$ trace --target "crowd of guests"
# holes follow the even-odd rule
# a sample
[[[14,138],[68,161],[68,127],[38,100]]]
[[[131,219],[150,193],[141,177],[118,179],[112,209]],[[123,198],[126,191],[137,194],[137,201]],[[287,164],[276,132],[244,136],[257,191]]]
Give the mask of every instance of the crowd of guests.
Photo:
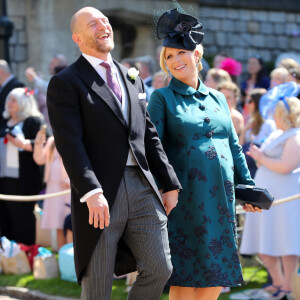
[[[0,100],[0,158],[1,162],[0,175],[0,193],[8,195],[20,195],[25,196],[43,194],[46,187],[46,193],[58,192],[70,188],[69,180],[59,155],[55,148],[55,143],[51,133],[46,104],[46,95],[48,82],[32,68],[28,68],[25,73],[29,84],[32,84],[32,91],[28,88],[13,75],[8,64],[5,60],[0,60],[0,81],[1,85]],[[11,240],[28,245],[36,244],[36,220],[33,212],[37,201],[0,201],[0,234]],[[72,241],[72,236],[65,233],[70,227],[70,222],[65,218],[70,212],[70,195],[44,200],[41,228],[55,230],[57,238],[54,248],[58,250],[64,243]],[[53,56],[49,64],[49,72],[52,76],[66,67],[66,60],[63,54]]]
[[[235,241],[235,209],[233,200],[234,184],[241,183],[267,187],[276,199],[299,193],[300,156],[300,103],[297,96],[278,99],[273,118],[264,118],[260,111],[260,100],[271,89],[287,82],[300,83],[300,65],[291,58],[284,59],[272,70],[268,70],[261,56],[255,54],[249,57],[244,79],[242,79],[242,65],[224,53],[216,54],[212,67],[202,73],[203,49],[199,44],[194,50],[179,47],[159,47],[159,63],[149,56],[123,59],[121,63],[128,68],[136,68],[144,81],[149,113],[162,141],[169,159],[183,187],[179,202],[179,209],[174,209],[169,216],[169,239],[174,269],[170,282],[172,300],[189,293],[188,287],[212,286],[222,287],[239,285],[242,281]],[[44,187],[49,194],[70,188],[70,183],[51,133],[46,104],[47,81],[32,68],[26,69],[26,77],[33,90],[30,90],[13,75],[6,61],[0,59],[0,194],[15,195],[35,195],[43,192]],[[260,214],[247,214],[240,252],[249,255],[259,254],[272,278],[272,284],[265,288],[274,296],[283,297],[291,292],[291,278],[299,266],[300,246],[297,230],[299,226],[300,199],[271,209]],[[35,218],[33,212],[35,202],[0,201],[0,225],[1,235],[28,245],[35,243]],[[70,228],[70,195],[44,200],[41,228],[56,230],[57,250],[64,244],[73,240],[63,229]],[[66,58],[60,54],[54,56],[49,65],[50,76],[56,74],[67,66]],[[215,235],[221,235],[223,240],[207,243],[204,237],[212,241]],[[209,142],[213,134],[220,138],[219,144]],[[218,269],[228,268],[231,264],[232,272],[224,274]],[[187,73],[178,70],[184,62]],[[245,207],[245,211],[256,211],[253,207]],[[154,72],[157,62],[162,70]],[[239,144],[243,147],[244,157],[239,150]],[[218,295],[221,290],[215,290],[211,295]],[[200,268],[196,263],[206,261]],[[217,249],[218,243],[222,243],[221,250]],[[197,253],[190,250],[197,248]],[[230,264],[230,256],[234,263]]]
[[[299,224],[300,199],[272,207],[269,211],[264,211],[259,215],[247,215],[245,220],[243,236],[240,252],[243,254],[253,255],[258,253],[265,265],[272,278],[272,284],[265,288],[280,299],[291,293],[292,276],[299,268],[300,242],[298,232]],[[277,103],[274,117],[277,129],[270,134],[260,148],[253,144],[250,147],[247,153],[255,160],[258,167],[255,177],[256,185],[266,187],[273,195],[275,199],[279,199],[295,195],[299,193],[300,163],[300,102],[298,98],[291,97]]]

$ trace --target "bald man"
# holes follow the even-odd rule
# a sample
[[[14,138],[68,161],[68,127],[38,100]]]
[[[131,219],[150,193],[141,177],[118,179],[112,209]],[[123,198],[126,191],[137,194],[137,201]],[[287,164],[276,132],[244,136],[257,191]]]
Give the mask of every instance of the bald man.
[[[140,77],[129,77],[127,69],[111,58],[110,51],[114,48],[113,31],[107,17],[95,8],[85,7],[77,12],[72,18],[70,24],[73,40],[78,46],[82,54],[77,61],[51,79],[49,84],[47,97],[49,114],[57,148],[62,158],[71,181],[72,191],[72,221],[74,237],[75,263],[78,282],[82,284],[82,299],[110,299],[114,272],[119,275],[138,270],[139,274],[128,295],[128,299],[159,299],[172,270],[167,233],[167,215],[176,205],[181,186],[172,167],[169,163],[154,126],[150,121],[146,109],[146,96],[143,82]],[[152,176],[155,176],[161,187],[162,197]]]

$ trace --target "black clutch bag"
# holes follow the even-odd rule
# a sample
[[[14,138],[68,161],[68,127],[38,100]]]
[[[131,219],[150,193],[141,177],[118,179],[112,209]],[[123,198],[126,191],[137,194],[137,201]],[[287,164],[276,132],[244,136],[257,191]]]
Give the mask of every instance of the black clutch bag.
[[[235,192],[236,202],[240,204],[241,205],[243,205],[247,203],[253,205],[251,206],[256,206],[262,209],[268,210],[271,206],[274,199],[274,197],[270,194],[266,188],[262,188],[254,186],[239,184],[235,187]]]

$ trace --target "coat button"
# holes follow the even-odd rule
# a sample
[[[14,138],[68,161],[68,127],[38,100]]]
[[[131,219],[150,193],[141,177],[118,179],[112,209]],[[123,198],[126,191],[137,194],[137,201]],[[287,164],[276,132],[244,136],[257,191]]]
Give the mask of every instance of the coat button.
[[[208,138],[211,138],[212,136],[212,132],[210,131],[209,130],[206,134],[207,139]]]
[[[198,90],[195,94],[196,97],[199,98],[201,97],[201,94]]]
[[[210,121],[210,118],[208,117],[207,117],[203,120],[207,123],[211,122]]]
[[[205,110],[205,106],[200,104],[199,109],[203,111]]]

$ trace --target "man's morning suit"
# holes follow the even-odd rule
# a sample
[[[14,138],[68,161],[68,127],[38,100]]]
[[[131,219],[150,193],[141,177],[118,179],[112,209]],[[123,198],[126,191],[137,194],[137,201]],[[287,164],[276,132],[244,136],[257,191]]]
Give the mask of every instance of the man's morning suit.
[[[182,188],[172,167],[169,163],[157,134],[155,127],[151,122],[146,111],[146,102],[144,96],[144,86],[142,80],[138,77],[134,80],[127,75],[128,69],[114,61],[125,87],[128,99],[128,105],[129,113],[127,123],[121,109],[109,87],[85,58],[81,56],[77,61],[50,80],[47,97],[49,114],[57,148],[61,155],[71,181],[72,197],[72,214],[76,272],[80,283],[101,233],[100,228],[95,228],[88,223],[89,215],[88,208],[85,203],[80,203],[80,199],[87,193],[101,187],[111,210],[117,195],[118,189],[122,185],[124,173],[132,172],[125,167],[130,148],[138,166],[136,167],[144,180],[155,192],[160,206],[163,207],[160,195],[152,175],[153,174],[165,192]],[[125,243],[121,240],[119,244],[115,273],[128,273],[135,269],[135,260],[125,258],[131,256]]]

